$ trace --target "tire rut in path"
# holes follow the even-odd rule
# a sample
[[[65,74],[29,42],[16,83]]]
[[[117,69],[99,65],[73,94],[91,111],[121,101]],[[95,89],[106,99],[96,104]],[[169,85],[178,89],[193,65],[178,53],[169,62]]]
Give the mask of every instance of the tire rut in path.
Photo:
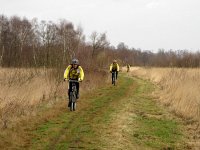
[[[100,136],[102,141],[105,145],[105,146],[101,148],[107,150],[107,149],[112,150],[119,150],[124,149],[128,150],[147,149],[144,147],[140,146],[136,144],[132,137],[131,133],[133,133],[134,126],[133,122],[133,118],[136,117],[136,114],[135,114],[132,101],[133,101],[132,95],[136,89],[139,85],[135,82],[133,82],[129,88],[125,97],[122,98],[119,102],[115,112],[111,115],[111,122],[110,120],[109,124],[105,125],[104,130],[101,134],[101,136]]]
[[[51,138],[51,143],[45,148],[50,149],[61,149],[65,147],[69,149],[103,149],[106,147],[106,143],[103,142],[101,138],[101,134],[105,132],[104,130],[110,130],[104,127],[109,125],[112,120],[112,115],[119,111],[123,107],[120,107],[121,104],[128,95],[130,88],[133,84],[131,79],[123,77],[116,87],[110,86],[100,90],[97,93],[98,96],[92,98],[88,104],[88,107],[78,110],[74,116],[66,119],[70,119],[65,127],[60,130],[56,137]]]

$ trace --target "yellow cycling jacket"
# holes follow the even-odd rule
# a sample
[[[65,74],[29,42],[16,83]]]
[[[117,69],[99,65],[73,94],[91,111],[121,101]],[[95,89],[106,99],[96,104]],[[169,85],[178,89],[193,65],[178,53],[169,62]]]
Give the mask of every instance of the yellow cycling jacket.
[[[112,63],[110,66],[110,71],[114,70],[119,71],[119,66],[116,62],[116,64]]]
[[[67,79],[73,79],[78,80],[80,77],[80,80],[83,80],[84,78],[84,72],[81,66],[77,66],[79,67],[77,68],[76,69],[71,66],[73,65],[69,65],[66,69],[64,73],[64,78]]]

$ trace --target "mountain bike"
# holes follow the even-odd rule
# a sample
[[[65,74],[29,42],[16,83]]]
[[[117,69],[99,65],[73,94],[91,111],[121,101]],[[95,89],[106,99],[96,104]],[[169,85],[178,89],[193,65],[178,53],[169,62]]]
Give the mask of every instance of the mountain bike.
[[[72,87],[72,91],[71,89],[69,97],[70,107],[70,111],[75,111],[76,109],[77,94],[77,92],[76,83],[80,81],[74,80],[69,80],[70,83],[71,81]]]
[[[112,71],[112,83],[115,87],[116,83],[116,71]]]

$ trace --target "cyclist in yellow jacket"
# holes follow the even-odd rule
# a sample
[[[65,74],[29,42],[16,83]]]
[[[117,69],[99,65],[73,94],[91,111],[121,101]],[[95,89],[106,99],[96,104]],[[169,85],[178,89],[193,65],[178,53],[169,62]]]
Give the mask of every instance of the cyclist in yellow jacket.
[[[82,82],[84,78],[84,72],[82,68],[79,64],[79,63],[78,59],[73,59],[71,63],[66,69],[64,73],[64,81],[69,80],[73,80],[80,81],[78,82],[75,82],[77,90],[77,99],[79,98],[79,82],[80,82]],[[69,82],[68,96],[69,96],[72,89],[72,84],[73,83]],[[70,104],[70,102],[68,105],[69,108]]]
[[[113,83],[114,74],[116,71],[116,81],[117,79],[117,78],[119,70],[119,66],[117,62],[117,60],[113,60],[113,62],[110,66],[110,73],[112,73],[112,85]]]

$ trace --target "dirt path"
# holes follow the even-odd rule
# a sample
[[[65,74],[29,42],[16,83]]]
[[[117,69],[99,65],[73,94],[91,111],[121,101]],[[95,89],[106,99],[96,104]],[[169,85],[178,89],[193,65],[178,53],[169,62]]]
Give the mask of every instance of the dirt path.
[[[77,112],[71,112],[64,107],[58,108],[62,110],[59,116],[51,117],[39,124],[33,128],[27,129],[27,136],[23,145],[19,145],[14,148],[19,149],[57,149],[62,150],[71,149],[78,150],[76,149],[111,150],[124,149],[128,150],[139,149],[185,149],[184,139],[184,135],[181,129],[181,123],[176,118],[171,115],[160,106],[157,105],[150,94],[154,88],[152,84],[146,81],[140,79],[127,77],[123,75],[121,75],[118,80],[116,87],[109,85],[94,92],[82,97],[78,103]],[[51,111],[54,113],[55,109]]]

